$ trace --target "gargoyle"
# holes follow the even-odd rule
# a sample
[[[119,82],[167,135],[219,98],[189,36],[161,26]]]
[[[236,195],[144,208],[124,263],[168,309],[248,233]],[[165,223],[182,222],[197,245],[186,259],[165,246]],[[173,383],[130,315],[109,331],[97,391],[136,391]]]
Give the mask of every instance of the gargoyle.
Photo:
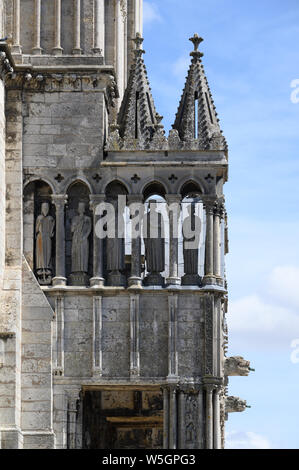
[[[250,406],[247,406],[247,402],[245,400],[241,400],[239,397],[229,396],[225,398],[225,411],[226,413],[237,412],[243,412],[246,408],[250,408]]]
[[[254,371],[254,369],[250,368],[250,361],[246,361],[243,357],[239,356],[232,356],[234,357],[229,357],[225,359],[224,368],[224,375],[227,376],[248,376],[248,375],[250,371]]]

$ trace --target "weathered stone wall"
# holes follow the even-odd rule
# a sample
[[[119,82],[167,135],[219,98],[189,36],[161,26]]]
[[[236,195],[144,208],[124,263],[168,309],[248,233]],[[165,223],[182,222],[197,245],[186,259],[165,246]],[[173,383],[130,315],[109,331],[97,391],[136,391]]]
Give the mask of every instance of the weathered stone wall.
[[[95,375],[93,368],[93,355],[98,353],[94,352],[93,331],[97,327],[94,323],[94,297],[98,298],[98,294],[92,295],[90,289],[83,292],[66,292],[57,296],[53,291],[46,294],[54,310],[58,298],[63,298],[64,338],[64,377],[74,378],[78,377],[86,379]],[[140,356],[140,378],[145,379],[165,378],[168,374],[169,346],[168,342],[169,332],[169,291],[157,290],[155,293],[144,291],[139,295],[139,325],[138,329]],[[130,377],[130,298],[127,292],[115,291],[109,295],[109,288],[101,297],[101,317],[102,321],[100,342],[98,346],[102,356],[102,365],[101,374],[102,378],[117,379]],[[180,377],[190,380],[197,378],[205,374],[204,365],[205,344],[204,335],[206,326],[205,311],[205,305],[206,297],[198,292],[189,294],[185,292],[178,296],[177,323],[177,341],[176,345],[179,366],[178,370]],[[215,332],[213,348],[220,348],[221,338]],[[216,324],[221,324],[220,312],[213,309]],[[216,363],[211,373],[222,375]],[[52,337],[55,345],[56,338]]]
[[[5,93],[4,84],[2,80],[0,80],[0,224],[1,228],[0,239],[0,289],[2,288],[3,276],[4,271],[5,251],[5,111]],[[1,10],[0,13],[1,16]]]
[[[24,168],[33,167],[68,169],[75,169],[96,167],[98,162],[102,159],[103,137],[104,128],[105,108],[103,93],[75,92],[31,93],[25,94],[24,111],[24,143],[23,160]]]
[[[0,329],[3,351],[3,365],[0,371],[0,395],[3,399],[1,408],[2,448],[18,448],[23,446],[22,435],[20,430],[21,420],[21,315],[22,293],[21,287],[22,245],[23,236],[22,231],[22,188],[23,184],[22,161],[22,115],[21,92],[8,90],[6,94],[5,112],[6,116],[6,152],[5,169],[6,191],[5,256],[5,266],[3,288],[0,292],[1,318]]]
[[[21,426],[24,437],[24,448],[53,448],[54,444],[52,404],[52,331],[53,311],[40,287],[27,262],[24,259],[22,275],[23,294],[22,325],[22,414]]]

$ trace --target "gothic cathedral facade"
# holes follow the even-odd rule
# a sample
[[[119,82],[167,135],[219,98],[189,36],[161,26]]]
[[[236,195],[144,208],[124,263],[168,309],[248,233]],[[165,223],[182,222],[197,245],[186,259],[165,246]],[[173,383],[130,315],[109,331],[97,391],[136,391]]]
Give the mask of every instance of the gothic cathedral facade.
[[[224,260],[228,248],[227,219],[223,189],[228,173],[228,153],[202,63],[201,39],[196,33],[191,39],[190,67],[172,129],[166,137],[161,117],[156,110],[143,57],[142,20],[142,0],[0,0],[0,374],[0,448],[63,449],[67,448],[112,449],[218,449],[224,447],[224,428],[228,413],[245,409],[246,401],[227,395],[229,375],[248,375],[251,365],[241,357],[227,357],[227,289]],[[116,228],[114,236],[107,235],[110,225]]]

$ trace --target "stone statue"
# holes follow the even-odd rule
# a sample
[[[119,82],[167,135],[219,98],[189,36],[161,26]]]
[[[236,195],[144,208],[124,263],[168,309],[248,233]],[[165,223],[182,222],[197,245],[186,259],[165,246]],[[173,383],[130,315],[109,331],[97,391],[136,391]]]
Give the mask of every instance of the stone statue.
[[[118,205],[116,199],[113,199],[108,202],[113,205],[114,209],[115,223],[115,234],[114,238],[107,237],[106,241],[107,259],[108,283],[109,285],[120,286],[124,286],[126,282],[125,277],[122,272],[125,268],[125,240],[118,232]]]
[[[38,279],[40,284],[47,285],[51,283],[52,277],[51,255],[52,253],[52,239],[54,235],[54,230],[55,222],[52,216],[49,215],[49,202],[45,202],[41,204],[41,214],[37,217],[35,230],[36,238],[36,268]]]
[[[163,215],[157,211],[157,201],[151,200],[149,203],[149,207],[143,223],[143,234],[145,249],[146,268],[149,273],[144,282],[148,285],[163,285],[163,279],[160,273],[164,271],[165,267],[165,246],[164,223]]]
[[[198,273],[198,262],[199,248],[198,250],[201,226],[201,222],[199,217],[195,213],[195,203],[190,203],[192,204],[188,204],[188,216],[184,219],[182,228],[183,240],[183,246],[184,268],[185,275],[182,278],[182,285],[199,285],[200,279]]]
[[[78,207],[78,215],[74,216],[71,223],[72,240],[71,261],[72,261],[71,266],[71,283],[74,285],[85,285],[87,280],[89,253],[89,242],[88,238],[91,232],[92,225],[91,224],[91,218],[85,214],[85,202],[79,202]]]

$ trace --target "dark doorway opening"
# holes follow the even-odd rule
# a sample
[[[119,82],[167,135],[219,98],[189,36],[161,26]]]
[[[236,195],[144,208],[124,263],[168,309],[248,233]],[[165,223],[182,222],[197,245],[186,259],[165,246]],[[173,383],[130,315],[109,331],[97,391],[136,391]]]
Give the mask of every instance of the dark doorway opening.
[[[84,392],[83,411],[83,448],[94,449],[158,449],[163,448],[163,400],[162,393],[159,389],[155,390],[145,390],[115,389],[111,390],[103,389],[101,390],[88,390]]]

